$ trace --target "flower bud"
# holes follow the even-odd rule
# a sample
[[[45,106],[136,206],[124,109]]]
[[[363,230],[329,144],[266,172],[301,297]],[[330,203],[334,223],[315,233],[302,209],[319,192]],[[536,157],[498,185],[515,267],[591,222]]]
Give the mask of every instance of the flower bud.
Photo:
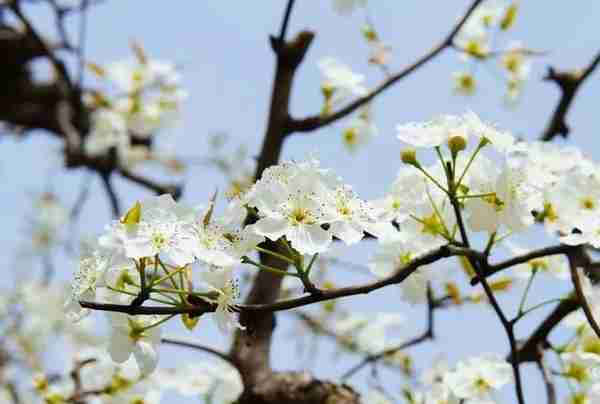
[[[325,84],[324,83],[321,87],[321,91],[326,101],[329,101],[333,95],[335,89],[333,86]]]
[[[420,166],[416,157],[416,150],[411,148],[409,148],[401,151],[400,158],[401,156],[401,161],[406,164],[412,165],[416,167]]]
[[[362,31],[363,35],[368,42],[374,42],[378,40],[378,37],[376,32],[372,26],[368,24],[363,26]]]
[[[40,373],[35,375],[33,381],[34,388],[39,392],[44,392],[48,390],[48,386],[49,386],[48,380],[45,375]]]
[[[457,154],[461,151],[466,149],[467,143],[467,142],[464,136],[458,135],[452,135],[448,140],[448,146],[453,156]]]
[[[509,29],[514,23],[517,15],[518,7],[516,3],[512,3],[508,8],[500,23],[500,28],[505,31]]]

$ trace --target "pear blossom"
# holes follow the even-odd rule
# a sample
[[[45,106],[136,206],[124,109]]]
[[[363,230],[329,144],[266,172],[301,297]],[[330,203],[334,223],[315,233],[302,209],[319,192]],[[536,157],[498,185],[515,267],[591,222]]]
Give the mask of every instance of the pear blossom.
[[[333,208],[329,215],[331,216],[330,225],[330,229],[331,233],[349,245],[356,243],[362,239],[365,231],[369,231],[378,235],[380,227],[377,226],[377,222],[375,209],[367,202],[358,198],[349,186],[344,185],[337,188],[331,194],[332,200],[329,205]]]
[[[565,367],[565,372],[566,376],[573,379],[582,384],[587,385],[591,383],[595,383],[600,381],[600,355],[577,350],[573,352],[566,352],[560,355]]]
[[[157,316],[132,316],[116,313],[110,313],[109,316],[111,328],[111,334],[109,340],[108,351],[114,362],[122,363],[128,360],[133,354],[141,374],[146,375],[152,373],[157,365],[161,331],[159,326],[154,325],[161,319]]]
[[[279,172],[285,177],[272,180],[269,176],[275,173],[268,174],[265,180],[260,180],[256,185],[248,206],[257,207],[260,218],[254,225],[256,233],[275,241],[284,235],[295,249],[302,254],[313,254],[326,251],[332,240],[331,232],[323,229],[321,225],[330,222],[333,218],[323,206],[323,200],[327,191],[326,186],[309,171],[302,170],[296,173]],[[288,174],[292,174],[289,178],[285,178]],[[272,171],[281,171],[279,168]]]
[[[493,126],[483,122],[473,111],[469,111],[461,116],[453,115],[443,115],[426,122],[413,122],[405,124],[397,125],[398,138],[409,145],[416,147],[425,147],[429,148],[441,145],[448,142],[453,137],[463,138],[466,143],[471,135],[479,139],[479,141],[485,140],[501,151],[505,151],[509,149],[514,142],[514,138],[508,133],[500,131]]]
[[[467,223],[472,231],[486,231],[490,233],[496,232],[502,225],[514,232],[522,231],[535,222],[531,213],[541,195],[525,181],[522,167],[515,167],[505,164],[500,172],[487,172],[489,177],[486,183],[473,184],[472,193],[486,196],[469,198],[464,206],[468,214]]]
[[[454,92],[461,95],[470,96],[474,94],[477,86],[476,81],[472,73],[462,71],[453,73],[454,85]]]
[[[200,275],[209,288],[209,290],[216,293],[216,298],[204,298],[208,301],[217,305],[214,315],[219,330],[225,334],[229,333],[236,328],[243,329],[237,320],[237,316],[233,308],[236,300],[239,296],[239,292],[237,284],[232,277],[232,271],[231,267],[225,267],[221,268],[211,267]]]
[[[490,395],[494,390],[498,390],[512,380],[512,370],[510,365],[504,360],[498,356],[493,354],[485,354],[480,356],[471,358],[457,363],[455,370],[446,374],[444,381],[459,399],[467,399],[484,400],[489,399]]]
[[[194,225],[195,235],[194,255],[200,260],[210,265],[221,266],[231,266],[241,262],[241,257],[252,251],[265,238],[255,233],[253,225],[243,227],[247,212],[238,200],[233,200],[228,206],[224,215],[212,220],[212,207],[208,208]]]
[[[332,92],[333,99],[331,101],[332,104],[345,100],[348,97],[353,95],[358,96],[363,96],[367,94],[367,89],[363,84],[365,77],[360,74],[354,73],[349,67],[335,59],[331,58],[324,58],[319,61],[318,66],[323,76],[323,81],[322,86],[325,93]]]
[[[342,138],[344,145],[350,152],[354,152],[361,146],[369,142],[371,138],[377,136],[378,130],[369,115],[369,111],[364,111],[357,116],[352,118],[348,126],[342,131]]]
[[[104,280],[103,278],[108,266],[108,258],[102,255],[100,251],[96,250],[92,250],[84,254],[80,259],[78,270],[73,277],[72,292],[65,305],[68,315],[72,320],[77,321],[89,313],[89,309],[83,309],[79,304],[79,300],[84,300],[91,301],[95,300],[96,294],[96,288],[103,285]]]
[[[102,108],[93,112],[91,118],[91,131],[85,139],[85,147],[86,153],[92,156],[98,156],[106,153],[110,149],[114,147],[117,151],[128,148],[130,141],[125,120],[122,115],[109,109]]]
[[[110,63],[104,70],[107,78],[115,84],[120,90],[128,93],[140,91],[148,87],[171,87],[177,85],[180,80],[180,76],[176,68],[172,63],[158,60],[146,60],[142,61],[138,59],[136,60],[127,60]]]
[[[126,257],[138,259],[163,254],[172,260],[175,265],[182,266],[194,262],[193,244],[194,236],[192,230],[191,221],[193,211],[175,202],[170,194],[160,195],[141,202],[141,217],[139,223],[135,224],[134,230],[125,233],[124,249]]]

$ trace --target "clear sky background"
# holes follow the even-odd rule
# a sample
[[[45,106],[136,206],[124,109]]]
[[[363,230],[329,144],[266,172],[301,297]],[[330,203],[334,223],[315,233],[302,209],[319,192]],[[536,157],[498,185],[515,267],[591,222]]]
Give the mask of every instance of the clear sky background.
[[[228,133],[232,147],[245,143],[253,154],[259,151],[265,127],[274,63],[267,36],[278,31],[285,1],[107,1],[91,9],[87,50],[88,59],[99,64],[130,57],[129,41],[135,39],[141,43],[150,57],[174,61],[181,66],[184,86],[190,93],[181,124],[162,135],[175,138],[175,150],[185,156],[206,157],[208,136],[216,132]],[[553,84],[541,81],[549,64],[561,68],[584,67],[600,48],[600,1],[582,0],[577,2],[523,1],[515,28],[505,37],[522,40],[528,48],[548,51],[546,56],[536,59],[520,104],[508,109],[502,101],[504,88],[491,70],[479,68],[479,91],[469,99],[452,94],[451,73],[463,67],[458,55],[450,50],[379,96],[372,107],[380,135],[355,154],[347,153],[340,141],[344,122],[309,134],[294,135],[286,142],[283,154],[287,158],[302,159],[311,152],[320,157],[323,166],[332,168],[367,198],[380,197],[397,174],[401,145],[395,136],[394,126],[398,123],[429,118],[440,113],[460,113],[469,108],[523,138],[534,139],[543,131],[560,93]],[[23,234],[23,220],[29,211],[30,195],[49,186],[69,205],[75,200],[84,172],[60,170],[59,142],[41,133],[34,133],[19,141],[3,137],[0,143],[1,219],[2,224],[0,264],[4,269],[14,265],[14,253]],[[368,49],[359,31],[366,15],[363,9],[346,18],[335,14],[330,1],[298,1],[290,23],[289,36],[305,28],[316,32],[316,37],[297,76],[292,98],[292,113],[298,117],[316,113],[321,109],[320,77],[316,61],[332,55],[368,77],[368,84],[374,86],[382,79],[380,72],[367,64]],[[442,39],[470,2],[461,0],[413,1],[371,0],[367,10],[382,39],[393,48],[391,71],[396,71],[414,60]],[[467,307],[439,312],[435,345],[427,344],[414,349],[417,370],[441,352],[453,362],[470,354],[492,351],[504,354],[508,350],[505,335],[493,313],[485,307]],[[598,97],[600,90],[599,72],[582,87],[567,118],[572,130],[571,141],[599,160]],[[391,289],[347,300],[343,303],[360,311],[402,312],[408,320],[401,334],[407,337],[420,333],[424,323],[424,307],[410,307],[400,301],[398,290]],[[196,165],[186,173],[184,200],[193,204],[204,203],[217,185],[223,190],[223,178],[216,170]],[[281,313],[272,357],[276,369],[302,369],[308,362],[298,359],[289,341],[294,335],[292,317]],[[110,219],[110,210],[98,179],[93,178],[92,197],[82,212],[80,227],[83,234],[96,234]],[[335,379],[360,358],[344,354],[334,363],[332,346],[325,342],[313,369],[319,377]],[[533,366],[525,366],[525,389],[530,403],[542,402],[543,388]],[[179,365],[204,356],[162,347],[161,366]],[[553,297],[570,286],[554,280],[537,283],[531,301]],[[216,333],[210,321],[203,320],[207,325],[196,330],[193,337],[226,349],[228,343]],[[116,182],[124,207],[148,193],[123,181]],[[344,260],[365,264],[375,245],[370,242],[344,255]],[[31,11],[37,22],[48,31],[54,26],[45,9],[37,8]],[[397,372],[383,372],[390,391],[397,394],[403,382]],[[57,256],[56,265],[65,279],[73,270],[73,261]],[[527,336],[535,322],[536,315],[516,328],[520,337]],[[352,380],[360,389],[366,387],[368,371],[364,371]],[[511,311],[516,310],[516,295],[501,300]],[[545,238],[524,239],[532,247],[549,243]],[[340,267],[335,270],[344,281],[355,280]],[[512,387],[506,389],[506,403],[512,402]],[[173,333],[186,333],[177,325],[172,327]]]

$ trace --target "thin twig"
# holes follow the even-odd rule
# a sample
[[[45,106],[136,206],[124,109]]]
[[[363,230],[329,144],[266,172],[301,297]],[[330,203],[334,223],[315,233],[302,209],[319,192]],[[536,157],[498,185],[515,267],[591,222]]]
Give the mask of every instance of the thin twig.
[[[281,26],[280,33],[278,39],[279,43],[283,43],[285,40],[286,35],[291,13],[295,3],[295,0],[288,0],[288,1]]]
[[[370,355],[366,357],[360,362],[351,368],[342,375],[342,380],[348,379],[368,364],[373,363],[403,350],[434,338],[434,312],[437,307],[434,301],[431,286],[428,286],[427,291],[427,325],[425,330],[419,335],[399,345],[385,349],[379,353]]]
[[[236,368],[238,368],[237,363],[228,355],[211,347],[202,344],[192,340],[174,336],[165,336],[167,337],[162,337],[161,341],[164,343],[174,345],[190,348],[202,351],[208,353],[217,357],[227,362]]]
[[[113,218],[119,218],[121,210],[120,207],[120,203],[110,179],[110,174],[105,173],[101,173],[100,176],[102,180],[111,208]]]

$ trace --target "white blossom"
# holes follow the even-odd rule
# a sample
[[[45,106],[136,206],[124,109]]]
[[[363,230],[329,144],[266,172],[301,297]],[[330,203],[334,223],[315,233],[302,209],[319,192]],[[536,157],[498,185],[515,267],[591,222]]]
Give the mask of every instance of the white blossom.
[[[157,316],[132,316],[116,313],[110,313],[109,316],[111,328],[111,332],[109,340],[108,351],[114,362],[123,363],[133,355],[141,373],[145,375],[152,373],[157,366],[161,332],[160,326],[154,326],[161,318]]]

